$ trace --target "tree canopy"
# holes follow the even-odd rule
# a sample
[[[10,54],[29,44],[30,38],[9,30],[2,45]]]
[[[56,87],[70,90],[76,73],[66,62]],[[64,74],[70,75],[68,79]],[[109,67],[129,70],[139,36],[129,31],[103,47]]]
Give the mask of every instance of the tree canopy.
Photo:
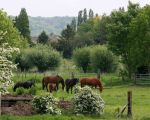
[[[28,40],[28,44],[29,42],[31,45],[30,31],[29,26],[29,22],[27,13],[25,8],[22,8],[19,15],[15,18],[15,25],[20,32],[22,36]]]

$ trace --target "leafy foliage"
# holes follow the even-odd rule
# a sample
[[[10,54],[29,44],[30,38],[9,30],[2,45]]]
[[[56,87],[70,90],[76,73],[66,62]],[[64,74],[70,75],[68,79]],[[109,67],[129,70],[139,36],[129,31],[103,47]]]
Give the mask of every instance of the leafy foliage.
[[[25,89],[22,87],[20,87],[16,89],[16,93],[17,95],[21,95],[25,93]]]
[[[40,45],[40,44],[36,46],[32,49],[34,49],[32,54],[31,59],[36,67],[37,67],[40,72],[46,71],[46,70],[50,69],[54,69],[60,65],[60,63],[61,57],[59,53],[53,49],[45,45]]]
[[[104,107],[104,102],[102,98],[100,97],[101,96],[93,92],[91,88],[87,86],[86,86],[82,88],[79,87],[75,89],[78,89],[74,91],[76,91],[74,97],[74,112],[77,114],[94,114],[101,115],[103,113]]]
[[[121,8],[117,11],[113,11],[110,16],[110,22],[107,27],[108,27],[108,31],[109,47],[116,55],[120,55],[122,57],[122,61],[126,66],[126,70],[127,68],[129,75],[128,75],[131,79],[131,75],[133,72],[133,68],[130,57],[130,53],[132,52],[131,47],[131,46],[135,44],[135,40],[131,45],[131,41],[134,40],[128,36],[130,36],[130,25],[132,20],[137,16],[140,11],[139,5],[138,4],[134,4],[129,1],[128,10],[126,11],[125,12],[124,8]]]
[[[48,36],[44,30],[38,37],[38,41],[37,39],[38,43],[45,44],[48,42]]]
[[[35,86],[32,86],[29,90],[29,94],[36,95],[37,90]]]
[[[42,113],[48,113],[53,115],[54,114],[61,114],[61,111],[56,107],[57,103],[57,99],[52,96],[48,95],[50,96],[35,96],[32,102],[33,106],[37,111],[37,112]]]
[[[36,67],[38,68],[38,71],[43,72],[49,69],[54,69],[60,65],[61,56],[60,55],[57,51],[53,49],[50,46],[39,44],[35,46],[34,47],[23,50],[16,58],[16,63],[18,63],[18,68],[21,68],[22,71],[27,70],[27,71],[35,66]]]
[[[73,55],[73,59],[77,66],[82,68],[84,72],[87,72],[87,70],[90,64],[90,48],[86,47],[82,48],[81,48],[74,50]]]
[[[20,31],[22,36],[27,39],[30,44],[31,42],[30,35],[29,22],[27,13],[25,8],[22,8],[20,12],[19,17],[18,15],[15,19],[15,25],[19,31]]]
[[[87,72],[88,69],[92,69],[96,73],[99,68],[101,71],[102,72],[110,72],[116,69],[117,65],[116,57],[112,54],[112,52],[107,49],[106,46],[100,45],[92,45],[94,46],[85,47],[76,49],[73,53],[73,57],[74,61],[77,66],[82,68],[84,72]]]
[[[11,61],[12,55],[14,53],[20,52],[18,51],[20,50],[16,48],[12,48],[7,44],[2,44],[4,45],[0,46],[0,91],[3,95],[4,94],[8,92],[7,89],[7,88],[12,82],[11,78],[13,75],[12,70],[15,69],[16,69],[16,65],[12,63],[14,62]],[[0,40],[4,39],[3,38],[3,33],[0,33]]]
[[[106,46],[102,46],[98,45],[99,46],[94,46],[92,47],[91,56],[90,58],[91,62],[92,69],[94,69],[94,71],[97,71],[99,68],[101,72],[110,72],[115,70],[116,68],[116,64],[118,63],[114,63],[117,61],[115,61],[115,57],[112,52],[107,49]]]
[[[3,10],[0,10],[0,35],[4,37],[1,39],[0,40],[0,45],[2,45],[4,43],[8,43],[10,46],[15,47],[21,48],[25,46],[26,46],[27,41],[21,37],[19,32],[18,31],[14,26],[13,22],[12,21]]]
[[[32,51],[31,49],[25,49],[21,51],[20,54],[17,55],[15,59],[15,63],[19,65],[17,67],[22,71],[27,71],[33,67],[34,65],[33,61],[31,60],[31,56],[33,52]]]
[[[130,24],[129,35],[129,40],[130,38],[129,44],[130,42],[129,46],[130,50],[129,57],[130,66],[132,66],[132,71],[133,73],[137,72],[137,69],[143,66],[150,66],[150,38],[150,29],[149,31],[150,25],[150,5],[146,5],[139,13],[136,18],[133,19]]]
[[[58,43],[56,48],[57,50],[62,52],[63,53],[63,57],[68,58],[70,58],[72,54],[73,48],[72,41],[75,34],[74,27],[74,26],[68,24],[66,28],[61,32],[61,36],[59,40],[58,39]]]

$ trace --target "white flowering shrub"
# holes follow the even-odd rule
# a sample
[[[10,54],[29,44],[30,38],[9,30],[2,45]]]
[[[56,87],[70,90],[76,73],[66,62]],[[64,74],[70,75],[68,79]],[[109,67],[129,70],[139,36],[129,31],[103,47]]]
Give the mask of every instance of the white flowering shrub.
[[[35,96],[32,102],[33,107],[35,108],[38,113],[48,113],[53,115],[56,114],[61,114],[61,112],[57,107],[57,103],[58,103],[57,99],[52,96],[48,95],[50,96],[46,95],[48,96]]]
[[[12,63],[14,62],[11,61],[12,55],[14,53],[18,53],[19,51],[19,49],[18,48],[14,48],[10,47],[7,43],[0,45],[0,91],[3,95],[4,94],[8,92],[7,89],[7,88],[12,82],[11,78],[13,75],[12,70],[15,69],[16,69],[16,65]],[[0,40],[2,40],[5,33],[4,34],[1,30],[0,32]]]
[[[93,92],[91,88],[87,86],[86,86],[82,88],[81,87],[77,87],[75,88],[74,103],[74,112],[77,114],[94,114],[101,115],[103,113],[104,109],[104,102],[100,95]]]

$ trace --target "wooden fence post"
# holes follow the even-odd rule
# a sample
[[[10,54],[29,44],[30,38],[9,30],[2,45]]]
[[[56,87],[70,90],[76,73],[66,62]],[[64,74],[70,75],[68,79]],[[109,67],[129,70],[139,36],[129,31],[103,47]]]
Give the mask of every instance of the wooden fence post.
[[[128,117],[132,117],[132,91],[128,91],[128,111],[127,115]]]
[[[72,80],[74,77],[74,73],[72,71],[71,76]]]
[[[100,69],[98,69],[97,74],[97,78],[100,79]]]

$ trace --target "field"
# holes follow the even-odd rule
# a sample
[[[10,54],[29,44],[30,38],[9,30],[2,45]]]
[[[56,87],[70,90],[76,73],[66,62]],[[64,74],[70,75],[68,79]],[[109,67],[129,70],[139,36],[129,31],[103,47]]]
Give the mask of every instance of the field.
[[[150,113],[149,115],[150,107],[150,101],[149,103],[150,97],[150,87],[146,86],[136,86],[130,81],[123,82],[121,79],[119,79],[117,75],[113,74],[102,74],[102,80],[105,87],[104,91],[101,93],[97,90],[94,91],[98,93],[98,94],[102,94],[101,95],[105,102],[105,111],[103,115],[101,116],[82,115],[76,116],[71,112],[73,111],[63,111],[63,115],[59,116],[53,116],[45,114],[46,115],[40,115],[26,116],[22,117],[16,116],[3,115],[1,116],[2,120],[36,120],[46,120],[50,119],[55,120],[77,120],[81,119],[86,120],[103,119],[110,120],[117,119],[116,115],[122,108],[126,103],[127,105],[127,91],[132,90],[133,94],[133,119],[136,120],[149,120],[150,118]],[[34,77],[36,80],[37,95],[49,94],[51,94],[45,91],[47,90],[42,90],[41,85],[41,80],[43,76],[43,74],[34,74],[28,73],[25,78],[25,75],[23,78],[21,74],[16,74],[14,77],[14,81],[21,79],[25,80],[25,79],[29,79]],[[64,91],[60,89],[58,90],[60,91],[52,93],[56,98],[61,99],[70,100],[73,96],[73,94],[69,94]],[[79,75],[76,77],[89,76],[94,76],[97,74],[91,73],[86,74],[82,73],[78,73],[75,75]],[[123,120],[128,118],[126,116],[127,112],[126,110],[123,115],[124,117],[118,119],[122,119]],[[61,75],[65,78],[69,77],[69,74],[63,74]],[[10,92],[12,92],[12,87],[10,87]],[[61,84],[60,87],[61,88]]]

